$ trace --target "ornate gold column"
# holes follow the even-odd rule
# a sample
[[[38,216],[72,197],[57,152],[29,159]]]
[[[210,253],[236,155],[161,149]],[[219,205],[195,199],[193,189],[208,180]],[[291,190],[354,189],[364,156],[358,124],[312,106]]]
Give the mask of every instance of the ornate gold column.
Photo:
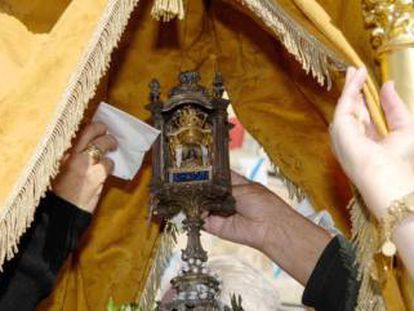
[[[368,27],[371,28],[371,43],[373,47],[377,52],[378,61],[380,62],[383,81],[394,80],[397,89],[400,95],[414,113],[414,7],[413,0],[363,0],[364,19]]]
[[[371,29],[371,43],[373,47],[377,52],[377,58],[380,63],[383,81],[394,80],[397,91],[414,114],[414,7],[413,0],[363,0],[363,11],[364,17],[367,27]],[[414,309],[414,283],[400,262],[398,263],[396,271],[397,276],[407,309],[413,311]]]

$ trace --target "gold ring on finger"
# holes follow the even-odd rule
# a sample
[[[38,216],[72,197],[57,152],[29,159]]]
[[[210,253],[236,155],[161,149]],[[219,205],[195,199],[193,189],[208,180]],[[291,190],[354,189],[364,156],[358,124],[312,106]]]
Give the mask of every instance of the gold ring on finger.
[[[93,161],[95,165],[96,164],[100,162],[104,156],[104,152],[97,146],[94,144],[89,144],[85,151],[86,151]]]

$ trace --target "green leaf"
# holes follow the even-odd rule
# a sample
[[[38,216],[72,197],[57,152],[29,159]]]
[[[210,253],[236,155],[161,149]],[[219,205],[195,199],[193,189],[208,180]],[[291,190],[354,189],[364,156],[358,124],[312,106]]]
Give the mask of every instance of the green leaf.
[[[111,296],[109,302],[107,306],[107,311],[119,311],[119,310],[116,306],[114,302],[112,297]]]

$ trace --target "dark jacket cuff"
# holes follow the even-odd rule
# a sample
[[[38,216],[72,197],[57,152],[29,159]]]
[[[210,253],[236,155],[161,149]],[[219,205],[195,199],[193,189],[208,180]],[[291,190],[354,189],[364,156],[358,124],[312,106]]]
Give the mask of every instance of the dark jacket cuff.
[[[306,286],[302,299],[303,304],[313,307],[318,311],[353,311],[356,305],[359,289],[359,283],[357,277],[358,273],[355,264],[355,253],[351,243],[339,235],[333,238],[325,249],[318,261]]]
[[[48,222],[45,247],[44,250],[44,258],[48,261],[53,272],[57,272],[60,267],[69,254],[71,252],[76,249],[81,235],[87,228],[91,221],[91,214],[79,208],[67,201],[51,192],[48,192],[45,198],[41,202],[39,206],[40,210],[39,212],[48,216]]]

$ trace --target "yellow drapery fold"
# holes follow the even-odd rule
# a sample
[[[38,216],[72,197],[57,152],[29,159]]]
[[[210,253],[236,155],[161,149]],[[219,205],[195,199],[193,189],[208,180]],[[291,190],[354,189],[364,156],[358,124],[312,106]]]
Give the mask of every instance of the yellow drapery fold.
[[[316,206],[330,210],[343,229],[347,228],[346,206],[350,193],[345,179],[334,160],[330,151],[327,128],[338,92],[338,86],[334,85],[331,92],[313,82],[301,71],[300,67],[269,34],[261,30],[252,20],[248,20],[231,5],[218,2],[211,7],[209,16],[201,2],[192,1],[187,8],[186,18],[183,22],[161,25],[150,18],[151,1],[140,2],[134,13],[118,49],[114,55],[110,71],[106,101],[141,118],[148,119],[149,113],[144,109],[148,92],[148,83],[152,77],[158,77],[164,92],[177,83],[177,71],[196,68],[201,72],[203,85],[211,83],[215,67],[222,71],[237,114],[248,129],[264,146],[271,157],[282,169],[285,174],[309,193]],[[70,293],[68,285],[60,282],[54,295],[45,306],[48,311],[64,307],[70,310],[77,303],[80,310],[97,302],[102,306],[101,297],[108,297],[110,283],[90,291],[81,299],[77,296],[70,295],[59,303],[54,297]],[[99,272],[90,265],[83,268],[84,284],[88,284],[87,279],[96,279]],[[77,276],[82,272],[74,267],[67,268],[63,275]],[[113,296],[117,302],[128,301],[116,292]],[[97,253],[89,252],[89,258],[92,262]],[[109,208],[111,204],[104,199],[104,207]],[[69,283],[73,288],[75,280],[69,279]],[[120,284],[125,277],[119,276]],[[119,284],[120,289],[126,290],[124,286]],[[84,288],[80,283],[77,287]]]
[[[150,18],[151,1],[142,0],[134,12],[119,47],[112,59],[105,99],[114,105],[145,120],[149,115],[145,109],[148,81],[153,77],[159,78],[164,90],[174,85],[177,71],[198,68],[202,75],[204,84],[210,83],[215,67],[223,72],[236,112],[249,131],[260,141],[271,158],[281,169],[285,175],[308,194],[315,207],[329,210],[341,228],[347,232],[349,217],[345,207],[351,195],[347,182],[330,151],[327,129],[342,82],[342,74],[333,72],[329,73],[334,83],[329,93],[301,71],[301,67],[283,47],[292,37],[280,44],[270,24],[262,21],[270,15],[247,12],[251,19],[244,15],[247,7],[240,7],[240,3],[252,3],[261,1],[214,1],[211,8],[205,8],[200,1],[189,1],[184,22],[174,22],[162,25]],[[5,85],[0,91],[0,114],[2,121],[0,128],[0,144],[8,145],[17,140],[21,142],[0,155],[1,163],[15,163],[6,170],[0,170],[0,200],[4,201],[16,179],[41,140],[69,81],[87,49],[107,7],[113,5],[128,16],[135,1],[84,1],[59,1],[60,10],[31,19],[10,1],[7,18],[9,24],[11,11],[31,30],[42,34],[32,34],[15,20],[7,29],[20,27],[21,33],[28,37],[13,38],[13,47],[22,52],[22,65],[10,62],[7,70],[14,74],[17,88]],[[139,295],[157,235],[157,227],[147,228],[143,206],[147,204],[146,186],[149,176],[147,169],[132,183],[119,183],[105,195],[97,216],[80,251],[70,259],[64,268],[54,294],[39,310],[90,310],[103,309],[110,295],[118,302],[127,301]],[[354,48],[355,41],[341,35],[315,1],[279,0],[278,4],[306,31],[305,36],[314,36],[322,47],[345,64],[362,65],[361,57],[366,64],[370,56]],[[365,92],[380,128],[384,129],[373,81]],[[107,63],[112,43],[107,48],[103,63]],[[327,3],[328,12],[333,15],[335,5]],[[95,65],[91,62],[81,67],[89,69]],[[28,122],[34,115],[39,116],[35,123]],[[60,154],[67,147],[68,143],[59,147]],[[55,166],[49,173],[53,175],[57,171]],[[88,98],[92,97],[85,82]],[[29,55],[23,55],[31,45]],[[299,53],[313,53],[311,49]],[[98,84],[93,78],[89,84]]]
[[[85,1],[82,6],[72,3],[53,28],[47,35],[32,35],[21,26],[18,33],[8,36],[9,40],[5,52],[15,56],[14,49],[26,51],[31,54],[25,57],[19,65],[16,79],[4,79],[4,90],[1,94],[0,114],[2,122],[0,143],[3,147],[0,156],[0,162],[5,163],[0,172],[1,185],[0,190],[0,262],[3,262],[5,255],[10,258],[15,238],[21,234],[32,218],[34,206],[48,183],[50,175],[54,175],[57,171],[56,160],[69,145],[72,133],[71,129],[77,127],[77,119],[81,118],[83,112],[80,108],[60,123],[60,118],[66,113],[56,111],[65,108],[62,104],[58,105],[59,101],[65,101],[65,88],[80,56],[85,43],[91,36],[105,3],[94,0],[93,4]],[[2,72],[2,77],[7,77],[9,72]],[[58,131],[59,124],[66,127]],[[58,133],[60,139],[54,139]],[[78,108],[74,106],[67,111]],[[4,226],[9,222],[14,224]]]

